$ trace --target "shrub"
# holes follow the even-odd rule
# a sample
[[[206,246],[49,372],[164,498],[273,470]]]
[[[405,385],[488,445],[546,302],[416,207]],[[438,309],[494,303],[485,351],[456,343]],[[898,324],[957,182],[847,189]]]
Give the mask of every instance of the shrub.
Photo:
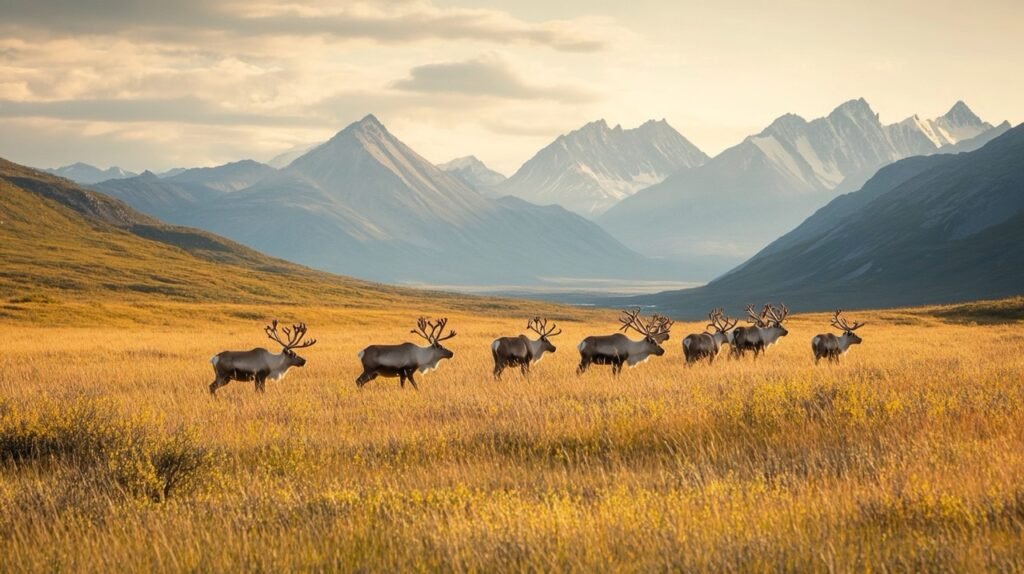
[[[211,450],[199,444],[194,432],[180,428],[169,434],[159,432],[154,426],[138,418],[126,417],[110,404],[99,401],[77,401],[62,405],[45,404],[28,408],[0,403],[0,460],[21,464],[52,462],[72,467],[81,476],[100,476],[101,480],[132,495],[160,502],[175,494],[185,493],[200,485],[214,468],[214,456]]]

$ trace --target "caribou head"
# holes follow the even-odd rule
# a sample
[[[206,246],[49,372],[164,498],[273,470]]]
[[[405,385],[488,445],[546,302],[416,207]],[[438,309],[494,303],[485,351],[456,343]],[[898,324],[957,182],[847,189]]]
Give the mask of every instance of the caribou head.
[[[456,336],[455,330],[450,330],[448,334],[441,336],[448,322],[447,318],[442,318],[436,321],[422,317],[418,319],[416,328],[410,331],[426,340],[431,348],[436,349],[440,357],[447,359],[453,358],[454,353],[443,346],[441,343]]]

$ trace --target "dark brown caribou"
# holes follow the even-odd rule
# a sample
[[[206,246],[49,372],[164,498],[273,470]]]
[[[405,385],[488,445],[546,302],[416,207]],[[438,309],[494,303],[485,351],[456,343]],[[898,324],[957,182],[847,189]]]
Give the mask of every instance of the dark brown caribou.
[[[708,329],[714,329],[714,331],[705,331],[704,333],[688,335],[682,342],[683,353],[687,364],[691,365],[695,362],[706,358],[710,365],[719,354],[724,344],[732,342],[732,329],[737,324],[738,320],[730,320],[724,313],[724,309],[719,308],[711,311],[708,316],[709,318]]]
[[[212,357],[211,361],[215,374],[215,380],[209,385],[210,393],[214,396],[218,388],[226,385],[231,381],[255,381],[255,389],[259,392],[265,392],[265,382],[268,378],[275,381],[282,379],[291,367],[303,367],[307,361],[295,353],[296,349],[307,348],[317,343],[316,339],[303,341],[307,331],[306,325],[302,323],[282,329],[288,341],[282,341],[277,331],[278,321],[274,319],[271,324],[264,328],[268,337],[282,346],[282,352],[275,354],[263,348],[257,348],[247,351],[224,351]]]
[[[840,356],[846,353],[852,345],[859,344],[863,341],[854,331],[861,327],[866,323],[856,322],[851,327],[841,315],[843,310],[836,310],[830,324],[842,332],[842,336],[837,336],[831,333],[817,334],[812,340],[812,349],[816,365],[821,358],[827,358],[829,362],[839,362]]]
[[[528,321],[527,328],[538,335],[537,339],[531,340],[527,335],[520,335],[516,337],[502,337],[495,340],[491,346],[494,363],[493,377],[499,381],[504,368],[519,366],[523,376],[529,376],[531,363],[540,362],[546,352],[554,353],[556,348],[549,339],[561,333],[560,329],[556,331],[555,323],[548,327],[546,319],[536,317]]]
[[[736,328],[733,332],[733,338],[730,356],[738,358],[744,356],[747,350],[753,350],[755,359],[770,346],[776,343],[780,337],[788,336],[788,331],[782,324],[789,312],[788,308],[782,303],[778,308],[766,303],[760,315],[754,312],[753,305],[747,305],[748,322],[753,322],[753,326]]]
[[[613,375],[617,376],[621,371],[623,363],[633,367],[649,359],[651,355],[660,356],[665,353],[660,344],[669,339],[669,333],[673,322],[668,318],[655,314],[645,321],[640,316],[640,308],[625,310],[620,318],[621,331],[635,330],[644,337],[640,340],[633,340],[621,333],[604,336],[588,336],[577,346],[582,358],[577,370],[577,375],[582,375],[591,364],[611,365]]]
[[[403,389],[407,379],[414,389],[418,389],[414,376],[416,372],[426,374],[434,370],[442,359],[449,359],[454,356],[453,352],[444,347],[441,343],[455,336],[455,330],[450,331],[447,335],[441,336],[447,323],[447,318],[442,318],[434,321],[421,317],[417,323],[417,327],[410,332],[418,335],[427,341],[428,345],[422,347],[409,342],[396,345],[371,345],[358,353],[364,371],[356,380],[357,387],[361,387],[379,376],[393,378],[397,376]]]

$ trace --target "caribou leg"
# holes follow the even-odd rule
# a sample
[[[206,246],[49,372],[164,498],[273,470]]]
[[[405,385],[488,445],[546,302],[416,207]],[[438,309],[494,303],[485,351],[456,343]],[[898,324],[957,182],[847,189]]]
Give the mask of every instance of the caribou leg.
[[[493,376],[496,381],[501,381],[501,375],[504,369],[504,365],[497,361],[496,360],[495,365],[493,372]]]
[[[411,370],[408,370],[407,375],[408,380],[409,382],[412,386],[414,390],[418,390],[418,387],[414,377],[415,368]]]
[[[226,385],[229,381],[223,379],[218,375],[214,382],[209,385],[210,393],[213,396],[215,396],[217,389],[221,387]]]
[[[586,359],[582,359],[578,367],[576,372],[578,376],[582,375],[587,369],[590,363],[590,361]]]
[[[357,387],[362,387],[367,383],[373,380],[377,377],[377,373],[369,371],[364,371],[356,380]]]

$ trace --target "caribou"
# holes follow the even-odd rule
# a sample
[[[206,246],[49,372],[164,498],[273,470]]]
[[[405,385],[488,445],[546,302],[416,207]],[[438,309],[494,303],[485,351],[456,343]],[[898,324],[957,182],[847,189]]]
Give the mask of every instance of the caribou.
[[[560,334],[561,330],[556,330],[556,325],[547,326],[547,319],[536,317],[528,321],[527,328],[538,335],[537,340],[531,340],[527,335],[520,335],[516,337],[502,337],[493,341],[491,348],[494,361],[493,377],[499,381],[504,368],[519,366],[523,376],[529,377],[531,363],[539,363],[546,352],[554,353],[556,348],[549,339]]]
[[[708,331],[698,334],[690,334],[682,342],[682,349],[687,365],[690,365],[706,357],[711,365],[720,352],[723,345],[727,343],[732,344],[733,334],[730,330],[737,324],[738,320],[730,320],[724,313],[724,309],[719,308],[711,311],[708,316],[709,318],[708,329],[714,329],[714,332]]]
[[[660,356],[665,352],[660,344],[669,339],[669,333],[673,322],[669,319],[656,314],[646,321],[640,317],[640,308],[631,310],[624,310],[619,320],[621,324],[620,331],[634,330],[644,336],[642,340],[633,340],[621,333],[604,336],[588,336],[577,346],[582,360],[577,369],[577,375],[582,375],[591,364],[611,365],[613,376],[618,376],[624,363],[632,367],[647,361],[651,355]]]
[[[813,337],[811,345],[816,365],[821,358],[827,358],[830,363],[834,362],[838,363],[840,356],[846,353],[852,345],[860,344],[863,340],[854,332],[866,323],[856,322],[851,326],[841,315],[843,310],[836,310],[830,324],[844,333],[838,337],[831,333],[820,334]]]
[[[451,359],[455,354],[440,343],[457,335],[453,329],[447,335],[441,336],[447,324],[447,318],[442,318],[435,321],[422,317],[417,322],[417,327],[409,332],[426,339],[428,345],[422,347],[408,342],[396,345],[371,345],[358,353],[364,372],[356,379],[356,385],[360,387],[380,376],[392,378],[399,377],[402,389],[407,379],[414,389],[418,389],[414,376],[417,371],[424,375],[436,369],[441,359]]]
[[[788,330],[781,325],[790,312],[783,303],[777,308],[770,304],[766,304],[759,316],[754,310],[753,304],[746,306],[748,321],[754,326],[746,327],[738,327],[734,330],[730,356],[737,358],[744,356],[747,350],[753,350],[755,359],[770,346],[776,343],[780,337],[788,336]]]
[[[287,340],[282,341],[277,331],[278,322],[275,318],[264,330],[268,337],[282,346],[282,352],[275,354],[263,348],[257,348],[247,351],[224,351],[212,357],[210,361],[215,373],[215,380],[209,385],[210,395],[215,395],[218,388],[226,385],[231,381],[255,381],[256,392],[265,392],[265,383],[268,378],[274,381],[280,381],[291,367],[303,367],[307,361],[295,353],[296,349],[308,348],[316,344],[316,339],[304,340],[307,330],[305,323],[294,325],[290,329],[286,327],[282,329]]]

